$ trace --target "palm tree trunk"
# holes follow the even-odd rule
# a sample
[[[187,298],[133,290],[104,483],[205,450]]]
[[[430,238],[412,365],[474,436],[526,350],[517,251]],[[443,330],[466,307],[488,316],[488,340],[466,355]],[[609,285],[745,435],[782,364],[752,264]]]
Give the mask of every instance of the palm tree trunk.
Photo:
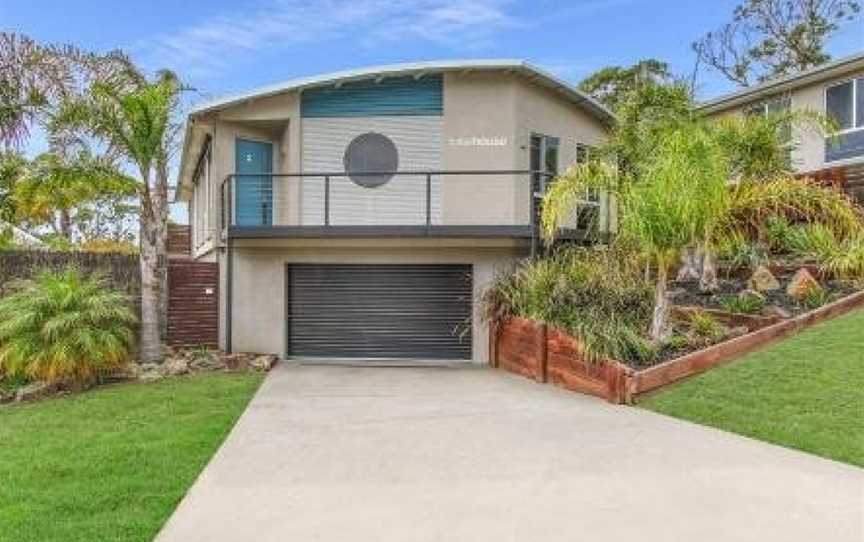
[[[168,299],[169,295],[167,249],[168,199],[169,170],[167,160],[160,158],[157,163],[157,180],[155,190],[155,208],[156,220],[158,228],[156,241],[157,259],[160,290],[159,306],[160,320],[160,335],[163,341],[167,341],[168,335]]]
[[[700,290],[705,293],[709,293],[716,292],[719,288],[716,265],[711,249],[706,246],[702,251],[702,269],[699,286]]]
[[[682,253],[681,260],[681,266],[679,269],[676,280],[679,282],[688,282],[698,280],[700,277],[700,253],[694,248],[692,247],[687,249]]]
[[[61,234],[65,240],[72,242],[72,221],[70,213],[68,209],[60,209],[60,228]]]
[[[658,342],[663,338],[667,327],[669,308],[669,302],[667,292],[667,283],[668,267],[665,262],[658,262],[657,279],[655,289],[655,300],[652,321],[650,331],[650,337],[653,341]]]
[[[159,258],[158,247],[159,227],[149,188],[149,171],[142,171],[142,178],[144,182],[144,188],[141,198],[141,207],[139,223],[140,227],[140,260],[141,282],[141,323],[140,362],[145,363],[158,363],[162,362],[161,333],[160,295],[161,289],[161,278],[159,272]]]

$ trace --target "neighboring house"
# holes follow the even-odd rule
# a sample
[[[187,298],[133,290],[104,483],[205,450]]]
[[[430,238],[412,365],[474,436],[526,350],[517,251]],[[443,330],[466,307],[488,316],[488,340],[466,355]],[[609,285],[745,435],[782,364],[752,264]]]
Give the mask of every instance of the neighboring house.
[[[827,136],[812,128],[796,127],[790,135],[792,165],[797,172],[823,179],[834,180],[846,185],[847,189],[860,200],[864,202],[864,52],[836,60],[796,74],[776,79],[704,102],[698,108],[710,117],[732,114],[759,114],[787,109],[812,111],[833,119],[839,129],[837,133]]]
[[[40,239],[13,225],[0,220],[0,236],[8,235],[11,234],[11,240],[15,245],[30,248],[45,248],[45,244]]]
[[[220,343],[226,350],[273,353],[293,358],[486,362],[489,334],[478,313],[477,298],[499,269],[509,267],[537,247],[538,200],[551,176],[586,156],[606,136],[613,117],[607,109],[565,82],[520,60],[426,62],[356,70],[290,81],[200,106],[188,116],[176,200],[189,203],[193,258],[220,263]],[[601,230],[615,223],[604,197],[586,197],[585,207],[596,214]],[[576,219],[563,237],[583,240],[585,224]]]

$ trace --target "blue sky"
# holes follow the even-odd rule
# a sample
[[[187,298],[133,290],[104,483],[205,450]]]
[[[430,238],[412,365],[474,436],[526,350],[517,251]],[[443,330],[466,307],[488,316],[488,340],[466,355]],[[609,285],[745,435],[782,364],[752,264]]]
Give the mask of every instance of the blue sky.
[[[124,49],[147,68],[174,68],[201,92],[201,99],[300,76],[374,64],[445,58],[524,58],[575,82],[602,65],[630,63],[651,56],[668,61],[676,72],[689,73],[694,63],[689,43],[728,19],[736,0],[572,0],[564,2],[545,0],[323,0],[319,1],[275,0],[151,0],[147,2],[119,2],[115,0],[0,0],[0,28],[22,32],[43,41],[69,42],[94,50]],[[864,20],[844,26],[829,48],[836,57],[864,48]],[[719,76],[706,74],[701,78],[701,96],[711,96],[731,88]]]
[[[131,2],[112,0],[0,0],[0,28],[28,34],[39,41],[69,43],[99,51],[121,48],[147,69],[172,68],[199,91],[193,102],[296,77],[368,65],[447,58],[523,58],[574,82],[606,64],[628,64],[650,56],[667,61],[677,74],[690,74],[694,59],[689,45],[699,36],[728,20],[737,0],[521,0],[230,0],[155,0]],[[835,57],[864,49],[864,20],[844,25],[828,47]],[[707,73],[700,77],[699,94],[703,99],[733,89],[719,75]],[[39,138],[35,138],[29,152],[39,150]]]

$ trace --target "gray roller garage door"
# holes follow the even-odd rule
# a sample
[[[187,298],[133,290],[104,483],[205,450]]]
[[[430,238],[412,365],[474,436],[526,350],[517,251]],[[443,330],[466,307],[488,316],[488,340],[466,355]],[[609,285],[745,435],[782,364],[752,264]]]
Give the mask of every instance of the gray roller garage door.
[[[290,264],[287,269],[288,312],[287,319],[288,353],[292,357],[444,360],[471,360],[471,328],[472,286],[471,265],[348,265]]]

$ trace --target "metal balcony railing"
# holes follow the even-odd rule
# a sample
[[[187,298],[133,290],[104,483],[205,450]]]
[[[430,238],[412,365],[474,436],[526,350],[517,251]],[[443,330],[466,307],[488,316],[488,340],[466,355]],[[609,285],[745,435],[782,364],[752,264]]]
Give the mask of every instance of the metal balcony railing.
[[[536,238],[541,197],[554,176],[547,173],[525,170],[465,170],[461,171],[428,171],[354,172],[231,174],[222,183],[222,225],[229,234],[264,235],[272,234],[297,235],[309,230],[315,232],[382,231],[402,232],[437,231],[494,232]],[[585,205],[596,209],[598,203],[586,200]]]

